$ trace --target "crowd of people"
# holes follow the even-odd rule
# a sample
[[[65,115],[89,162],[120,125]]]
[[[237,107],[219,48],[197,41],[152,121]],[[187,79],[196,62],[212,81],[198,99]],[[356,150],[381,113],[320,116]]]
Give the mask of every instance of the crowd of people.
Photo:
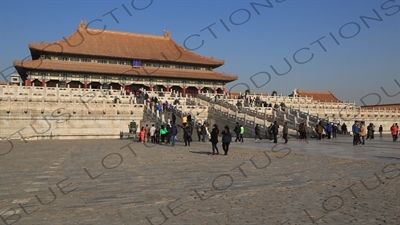
[[[244,126],[237,122],[232,132],[227,124],[220,132],[218,125],[214,123],[210,132],[206,122],[202,124],[200,123],[195,124],[190,114],[186,114],[182,115],[182,125],[176,123],[176,115],[172,113],[172,119],[171,124],[167,124],[156,127],[154,124],[141,127],[139,134],[139,139],[141,143],[148,142],[158,144],[162,144],[174,146],[178,140],[177,135],[181,129],[183,132],[183,141],[185,146],[189,146],[193,140],[194,131],[196,131],[198,142],[202,142],[211,141],[212,155],[219,154],[219,147],[218,149],[219,137],[222,144],[224,155],[228,155],[229,147],[234,133],[236,137],[235,142],[243,143],[245,130]],[[337,138],[337,134],[349,135],[345,122],[341,125],[333,123],[328,123],[324,125],[321,121],[315,126],[316,138],[317,140]],[[366,140],[375,138],[375,125],[371,122],[367,127],[364,121],[355,121],[351,129],[353,137],[353,145],[364,145]],[[265,138],[274,143],[278,143],[279,124],[275,121],[265,128]],[[297,133],[299,139],[302,143],[307,140],[307,127],[305,123],[301,123],[298,128]],[[260,125],[256,124],[254,128],[254,136],[256,142],[263,139]],[[285,121],[282,128],[282,136],[285,145],[288,141],[289,128]],[[392,135],[393,141],[397,141],[399,133],[399,128],[396,122],[390,129]],[[380,137],[382,137],[383,129],[381,124],[378,129]]]

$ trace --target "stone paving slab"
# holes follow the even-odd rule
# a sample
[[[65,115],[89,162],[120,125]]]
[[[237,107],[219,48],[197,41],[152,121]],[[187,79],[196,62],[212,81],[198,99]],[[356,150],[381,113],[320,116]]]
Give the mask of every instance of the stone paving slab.
[[[341,137],[336,140],[309,140],[308,144],[291,138],[286,146],[281,143],[276,145],[265,140],[258,142],[247,138],[243,144],[232,143],[229,155],[210,155],[211,143],[195,142],[187,148],[180,141],[175,147],[160,145],[133,143],[128,140],[67,140],[13,141],[13,150],[9,151],[11,144],[5,141],[0,142],[0,204],[1,224],[144,224],[148,225],[171,224],[208,224],[212,225],[235,224],[400,224],[400,172],[399,147],[387,138],[368,141],[366,145],[352,147],[351,137]]]

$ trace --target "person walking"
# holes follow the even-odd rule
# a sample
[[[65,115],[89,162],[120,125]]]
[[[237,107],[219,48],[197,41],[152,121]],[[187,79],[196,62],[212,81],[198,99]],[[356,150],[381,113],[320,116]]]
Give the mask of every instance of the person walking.
[[[327,135],[327,139],[331,139],[332,128],[332,124],[330,123],[329,122],[326,126],[325,130]]]
[[[244,143],[242,142],[244,142],[243,135],[245,131],[244,127],[242,126],[244,125],[240,125],[239,141],[240,142]]]
[[[274,121],[273,130],[274,143],[277,143],[277,137],[279,129],[279,124],[278,126],[277,121]]]
[[[304,123],[300,123],[299,128],[299,135],[300,133],[299,137],[301,142],[303,142],[305,139],[305,134],[304,134],[306,129],[305,126],[305,124]]]
[[[362,143],[360,144],[365,145],[365,137],[367,134],[367,129],[365,125],[365,123],[363,120],[361,123],[360,130],[360,134],[362,139]]]
[[[167,124],[166,129],[167,130],[166,137],[166,144],[170,144],[171,143],[170,140],[171,132],[171,128],[170,124]]]
[[[383,127],[381,124],[379,127],[379,131],[378,129],[380,136],[381,138],[382,136],[383,131]]]
[[[189,124],[185,123],[186,124],[182,127],[184,132],[183,134],[183,138],[185,143],[185,146],[190,146],[192,131],[191,126]]]
[[[143,126],[142,125],[140,132],[139,131],[140,142],[143,143],[144,143],[145,135],[145,130]]]
[[[232,137],[231,132],[228,126],[226,125],[224,128],[224,129],[221,133],[223,137],[222,138],[222,146],[224,153],[224,155],[228,155],[229,147],[231,140],[232,142]]]
[[[343,135],[347,135],[347,126],[344,122],[341,128],[342,132]]]
[[[287,122],[285,122],[283,128],[283,132],[282,130],[283,134],[283,138],[285,141],[285,145],[288,141],[288,129]]]
[[[184,127],[186,123],[187,125],[187,117],[185,113],[182,117],[182,124]]]
[[[145,130],[145,134],[146,142],[148,143],[150,140],[150,127],[146,124]]]
[[[397,124],[393,124],[390,129],[391,131],[392,136],[393,140],[393,141],[397,141],[398,137],[397,134],[398,136],[398,126],[395,125]]]
[[[211,132],[211,138],[210,140],[212,144],[212,155],[219,154],[218,148],[217,146],[218,142],[218,138],[219,130],[217,125],[215,124],[214,123],[213,128]]]
[[[200,143],[201,139],[201,130],[202,132],[201,124],[199,123],[197,123],[196,127],[197,137],[198,135],[198,140]]]
[[[206,136],[207,134],[206,123],[203,123],[202,127],[201,125],[201,135],[202,137],[201,138],[202,142],[205,142]]]
[[[255,141],[257,141],[257,137],[260,139],[258,140],[262,140],[260,134],[260,128],[258,124],[256,124],[255,129]]]
[[[323,127],[321,120],[316,127],[316,131],[318,135],[318,140],[321,140],[322,138],[322,134],[324,129],[324,125]]]
[[[176,116],[173,112],[172,117],[172,124],[176,124]]]
[[[273,139],[273,124],[272,122],[268,128],[268,131],[269,141],[272,141]]]
[[[359,138],[359,134],[358,121],[355,121],[352,127],[353,137],[353,146],[359,145],[358,144]]]
[[[235,143],[236,142],[240,139],[240,134],[239,136],[240,132],[240,126],[238,122],[237,121],[234,129],[234,131],[236,135]]]
[[[375,126],[372,122],[371,125],[371,137],[370,138],[371,140],[374,139]]]
[[[161,125],[160,132],[160,137],[161,139],[160,144],[164,144],[166,143],[165,140],[167,132],[167,128],[163,125]]]
[[[332,138],[337,138],[338,127],[337,124],[333,124],[332,129]]]
[[[170,141],[172,146],[175,146],[176,140],[176,136],[178,132],[177,126],[174,124],[172,124],[170,131]]]
[[[187,122],[192,126],[195,124],[192,124],[192,118],[191,114],[188,114],[187,117]]]
[[[150,127],[150,132],[151,142],[154,143],[155,143],[155,133],[156,129],[153,123],[151,129]]]

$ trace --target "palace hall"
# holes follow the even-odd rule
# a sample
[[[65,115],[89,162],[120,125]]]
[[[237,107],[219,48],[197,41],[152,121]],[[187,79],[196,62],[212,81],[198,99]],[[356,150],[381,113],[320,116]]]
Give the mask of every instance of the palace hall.
[[[237,80],[237,76],[213,71],[224,64],[223,60],[205,57],[187,50],[172,40],[169,31],[164,31],[164,36],[160,36],[87,28],[87,22],[82,21],[75,32],[68,37],[58,41],[49,43],[32,43],[28,44],[32,60],[16,61],[12,62],[25,86],[36,86],[82,88],[103,89],[123,89],[132,91],[144,88],[149,91],[177,91],[185,95],[197,96],[198,92],[226,93],[225,84]]]

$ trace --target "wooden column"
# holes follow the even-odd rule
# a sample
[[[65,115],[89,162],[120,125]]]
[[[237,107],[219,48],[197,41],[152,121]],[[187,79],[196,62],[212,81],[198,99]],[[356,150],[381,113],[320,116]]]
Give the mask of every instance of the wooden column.
[[[31,86],[31,79],[29,78],[28,77],[25,81],[25,86]]]

